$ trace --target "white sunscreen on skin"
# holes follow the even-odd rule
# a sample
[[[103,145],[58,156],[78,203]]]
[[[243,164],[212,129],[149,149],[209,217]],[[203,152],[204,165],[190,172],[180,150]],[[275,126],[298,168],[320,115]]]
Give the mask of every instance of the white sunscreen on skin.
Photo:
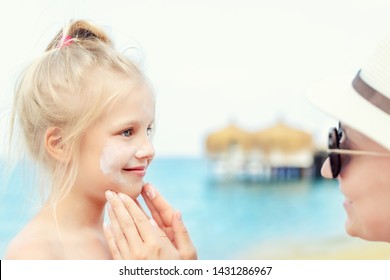
[[[108,140],[106,144],[103,149],[100,160],[100,168],[103,174],[107,176],[117,184],[122,185],[126,184],[126,181],[124,177],[121,172],[124,160],[124,156],[129,153],[127,152],[125,147],[113,142]]]

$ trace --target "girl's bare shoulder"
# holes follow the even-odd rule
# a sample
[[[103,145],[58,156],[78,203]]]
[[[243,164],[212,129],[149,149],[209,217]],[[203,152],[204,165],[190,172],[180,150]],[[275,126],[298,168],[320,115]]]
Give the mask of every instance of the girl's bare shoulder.
[[[35,218],[22,229],[11,241],[8,246],[5,256],[6,259],[60,259],[62,250],[61,242],[51,227],[44,223],[39,218]]]

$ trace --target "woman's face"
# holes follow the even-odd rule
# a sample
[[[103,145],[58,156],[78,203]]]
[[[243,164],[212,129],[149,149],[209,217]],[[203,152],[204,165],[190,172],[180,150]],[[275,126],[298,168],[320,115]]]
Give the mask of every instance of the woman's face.
[[[136,87],[122,75],[112,73],[108,77],[106,72],[103,78],[102,73],[97,73],[95,78],[105,82],[104,89],[112,92],[125,91],[125,94],[112,105],[103,116],[84,136],[81,149],[81,158],[78,184],[91,195],[97,193],[99,197],[104,198],[104,191],[109,190],[126,193],[134,199],[140,194],[147,169],[154,156],[154,150],[151,140],[155,114],[154,97],[149,87],[143,84]]]
[[[347,214],[346,227],[346,231],[352,236],[356,236],[367,240],[380,241],[390,241],[390,157],[383,156],[341,155],[342,167],[338,178],[341,191],[345,198],[344,207]],[[346,149],[377,152],[389,154],[390,151],[353,129],[345,126],[343,126],[346,136],[346,140],[344,144]],[[332,178],[330,167],[329,157],[325,162],[322,168],[322,175],[327,178]]]

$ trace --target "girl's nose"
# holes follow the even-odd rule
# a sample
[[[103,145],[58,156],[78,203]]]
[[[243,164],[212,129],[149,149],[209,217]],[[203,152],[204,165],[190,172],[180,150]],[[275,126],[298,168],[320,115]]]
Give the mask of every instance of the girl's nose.
[[[321,170],[321,175],[325,178],[329,179],[333,179],[333,174],[332,176],[330,161],[329,157],[328,157],[323,164]]]
[[[138,158],[146,158],[151,159],[154,157],[155,153],[155,151],[152,142],[147,138],[144,143],[140,146],[135,155]]]

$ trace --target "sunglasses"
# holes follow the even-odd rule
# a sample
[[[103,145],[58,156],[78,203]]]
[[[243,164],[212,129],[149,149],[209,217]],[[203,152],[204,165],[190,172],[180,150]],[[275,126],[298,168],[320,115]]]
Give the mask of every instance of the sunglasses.
[[[339,122],[338,128],[334,127],[329,130],[328,143],[328,156],[330,160],[331,170],[333,178],[336,178],[340,174],[342,167],[343,162],[341,155],[353,155],[374,156],[386,156],[390,157],[390,154],[383,153],[377,152],[366,151],[343,149],[340,144],[345,143],[347,138],[346,133]]]

